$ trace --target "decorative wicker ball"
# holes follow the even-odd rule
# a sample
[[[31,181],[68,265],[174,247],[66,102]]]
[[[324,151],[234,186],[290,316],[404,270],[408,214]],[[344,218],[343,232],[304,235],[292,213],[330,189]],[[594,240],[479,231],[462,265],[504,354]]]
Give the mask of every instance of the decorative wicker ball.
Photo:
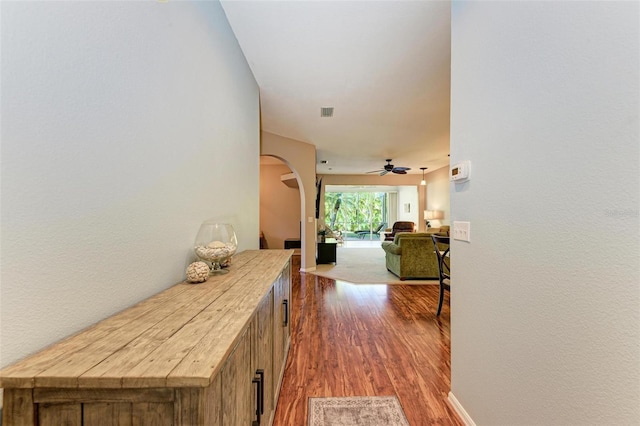
[[[203,262],[199,261],[190,264],[186,269],[187,281],[191,283],[200,283],[206,281],[209,276],[210,269],[208,265]]]

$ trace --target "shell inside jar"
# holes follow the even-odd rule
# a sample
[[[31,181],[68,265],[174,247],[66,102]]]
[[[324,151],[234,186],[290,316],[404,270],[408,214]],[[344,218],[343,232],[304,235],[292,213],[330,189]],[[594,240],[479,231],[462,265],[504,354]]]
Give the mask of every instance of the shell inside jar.
[[[227,245],[224,242],[220,241],[213,241],[208,244],[207,243],[207,248],[217,249],[222,248],[223,248]]]
[[[230,256],[235,253],[236,247],[234,244],[226,244],[219,241],[215,241],[205,246],[195,246],[195,252],[197,256],[203,259],[211,261],[216,260],[222,259]]]

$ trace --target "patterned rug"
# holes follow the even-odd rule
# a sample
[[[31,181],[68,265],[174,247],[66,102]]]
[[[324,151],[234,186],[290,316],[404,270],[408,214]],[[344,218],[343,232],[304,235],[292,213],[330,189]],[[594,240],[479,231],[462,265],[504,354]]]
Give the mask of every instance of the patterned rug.
[[[348,248],[338,247],[336,256],[337,260],[336,265],[330,264],[321,264],[317,265],[316,270],[310,273],[316,275],[357,284],[403,284],[407,285],[418,284],[438,284],[438,280],[410,280],[402,281],[396,276],[387,270],[385,264],[385,255],[383,249],[379,247],[375,248]]]
[[[410,426],[396,396],[381,396],[379,397],[343,397],[309,398],[308,421],[308,426]]]

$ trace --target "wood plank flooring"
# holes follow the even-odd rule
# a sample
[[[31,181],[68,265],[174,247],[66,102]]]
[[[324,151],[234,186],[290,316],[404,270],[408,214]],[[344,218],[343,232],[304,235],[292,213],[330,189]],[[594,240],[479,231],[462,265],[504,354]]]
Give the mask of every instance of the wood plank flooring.
[[[323,396],[373,396],[398,395],[410,425],[463,425],[446,400],[450,384],[449,302],[447,295],[440,318],[435,316],[438,292],[437,286],[426,285],[373,285],[351,284],[302,273],[298,275],[294,269],[292,304],[292,342],[273,426],[306,426],[308,397]]]

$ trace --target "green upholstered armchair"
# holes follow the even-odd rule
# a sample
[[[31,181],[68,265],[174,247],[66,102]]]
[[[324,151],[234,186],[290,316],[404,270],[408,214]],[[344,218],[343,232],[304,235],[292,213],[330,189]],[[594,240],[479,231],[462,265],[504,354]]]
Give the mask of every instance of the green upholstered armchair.
[[[418,233],[402,232],[396,234],[393,242],[389,241],[382,242],[382,247],[385,252],[386,264],[386,268],[402,280],[409,279],[430,279],[437,280],[439,276],[437,258],[434,252],[434,247],[430,236],[435,232],[422,232]],[[440,235],[446,235],[446,232],[436,232]],[[444,246],[442,250],[447,249]]]

